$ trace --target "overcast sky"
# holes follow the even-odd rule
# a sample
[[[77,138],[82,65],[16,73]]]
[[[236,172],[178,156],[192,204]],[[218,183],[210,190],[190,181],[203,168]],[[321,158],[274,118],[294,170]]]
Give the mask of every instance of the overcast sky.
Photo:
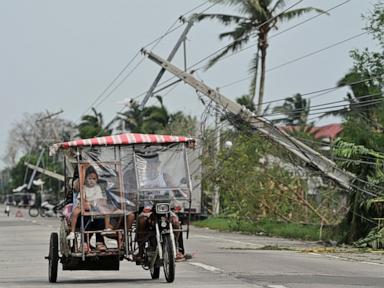
[[[3,155],[9,130],[14,122],[22,119],[24,113],[53,112],[64,110],[60,117],[78,122],[81,116],[94,103],[98,111],[102,112],[107,122],[123,107],[118,102],[126,98],[135,98],[148,89],[160,67],[139,54],[122,76],[126,76],[136,65],[140,64],[113,93],[106,93],[95,103],[97,98],[140,49],[160,36],[177,21],[178,17],[206,2],[202,0],[65,0],[0,0],[0,32],[2,43],[0,47],[0,93],[2,102],[0,108],[0,150]],[[364,22],[360,16],[371,9],[375,0],[352,0],[326,15],[319,17],[271,39],[267,63],[269,69],[361,33]],[[375,47],[369,36],[364,35],[320,53],[271,71],[267,75],[265,102],[291,96],[296,93],[305,93],[331,87],[353,66],[348,52],[353,48]],[[252,48],[223,61],[209,71],[198,70],[196,76],[212,87],[220,87],[223,94],[233,99],[248,92],[249,80],[223,88],[228,84],[248,76],[249,61],[256,50]],[[188,65],[192,65],[228,43],[217,39],[218,34],[226,29],[213,22],[207,21],[195,24],[188,36],[187,49]],[[166,106],[172,111],[181,110],[186,113],[199,116],[204,108],[191,87],[180,84],[167,94],[163,94]],[[181,27],[160,41],[153,51],[165,58],[173,47],[184,27]],[[303,0],[298,7],[313,6],[326,10],[347,0]],[[346,90],[340,90],[312,100],[311,105],[342,99]],[[231,11],[216,5],[206,13]],[[173,62],[180,67],[184,66],[180,52]],[[282,25],[280,31],[290,27],[298,21]],[[200,12],[212,4],[205,4],[193,12]],[[300,22],[314,15],[310,14],[300,18]],[[298,0],[287,0],[287,6],[291,5]],[[163,79],[168,79],[170,75],[165,75]],[[0,169],[5,166],[0,161]]]

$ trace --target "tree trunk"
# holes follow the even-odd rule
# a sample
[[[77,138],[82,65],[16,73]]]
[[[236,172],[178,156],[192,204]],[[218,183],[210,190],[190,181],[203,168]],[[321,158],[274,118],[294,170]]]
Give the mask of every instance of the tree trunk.
[[[262,114],[263,106],[264,90],[265,80],[266,66],[266,62],[267,48],[268,46],[266,38],[262,41],[260,49],[261,55],[261,72],[260,77],[259,94],[257,110],[257,114],[260,115]]]
[[[256,64],[254,68],[252,81],[250,87],[250,95],[252,105],[254,103],[254,99],[256,95],[257,84],[257,80],[259,67],[259,49],[258,47],[256,54],[256,60],[255,58]]]

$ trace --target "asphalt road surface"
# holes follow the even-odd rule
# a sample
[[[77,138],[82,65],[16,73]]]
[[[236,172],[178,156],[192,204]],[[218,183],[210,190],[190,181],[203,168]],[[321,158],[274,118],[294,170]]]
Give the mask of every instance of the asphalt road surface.
[[[177,263],[175,283],[166,283],[161,270],[160,279],[151,281],[149,272],[131,262],[123,261],[120,266],[120,271],[62,271],[59,263],[58,283],[54,284],[48,282],[48,263],[44,258],[48,253],[50,232],[58,232],[59,223],[56,218],[30,218],[26,210],[21,209],[22,217],[14,217],[18,209],[12,207],[9,218],[3,213],[4,206],[0,205],[0,288],[29,287],[158,287],[196,287],[201,288],[230,287],[307,288],[384,287],[384,258],[383,254],[317,253],[317,243],[287,240],[287,239],[243,235],[235,233],[223,233],[204,229],[192,228],[189,239],[185,241],[186,250],[194,256],[191,260]]]

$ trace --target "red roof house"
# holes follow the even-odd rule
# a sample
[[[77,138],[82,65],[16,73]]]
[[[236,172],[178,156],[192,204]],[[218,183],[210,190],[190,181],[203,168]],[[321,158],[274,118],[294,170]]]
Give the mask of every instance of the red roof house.
[[[342,124],[338,123],[334,123],[336,124],[330,124],[318,127],[312,127],[308,132],[312,134],[313,134],[316,139],[325,139],[334,140],[342,131]],[[279,128],[284,131],[289,132],[298,131],[303,128],[299,126],[280,126]]]

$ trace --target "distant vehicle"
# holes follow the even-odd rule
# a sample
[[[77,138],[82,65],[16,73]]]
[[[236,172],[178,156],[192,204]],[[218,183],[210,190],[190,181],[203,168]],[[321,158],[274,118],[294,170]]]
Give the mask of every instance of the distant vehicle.
[[[47,201],[42,202],[41,206],[40,207],[34,206],[36,205],[30,206],[28,213],[29,212],[30,217],[36,217],[39,215],[43,217],[51,217],[59,215],[61,211],[65,204],[65,200],[61,200],[58,204],[54,205],[52,204]]]
[[[9,218],[10,211],[10,207],[9,204],[6,204],[6,206],[4,212]]]

